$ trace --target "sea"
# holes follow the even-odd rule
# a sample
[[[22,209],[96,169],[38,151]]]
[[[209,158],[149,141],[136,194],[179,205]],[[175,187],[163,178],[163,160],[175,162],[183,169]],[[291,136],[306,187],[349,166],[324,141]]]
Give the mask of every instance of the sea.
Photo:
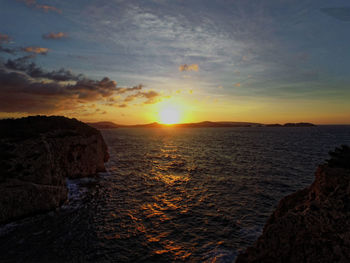
[[[106,165],[107,171],[94,177],[67,181],[69,189],[69,202],[56,210],[0,226],[0,262],[224,262],[234,262],[237,255],[258,238],[266,221],[282,197],[309,186],[313,181],[317,166],[325,162],[329,151],[342,144],[350,144],[350,126],[317,126],[313,127],[250,127],[216,128],[120,128],[101,131],[109,149],[110,159]]]

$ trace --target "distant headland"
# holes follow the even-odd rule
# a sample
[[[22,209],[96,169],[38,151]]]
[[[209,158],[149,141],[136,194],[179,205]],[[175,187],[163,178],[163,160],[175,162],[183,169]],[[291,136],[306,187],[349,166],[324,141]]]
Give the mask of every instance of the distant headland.
[[[163,124],[155,122],[147,124],[127,125],[122,125],[111,122],[100,122],[86,123],[95,128],[100,129],[104,129],[127,128],[156,128],[167,127],[190,128],[219,127],[309,127],[316,126],[315,124],[303,122],[296,123],[274,124],[265,124],[249,122],[222,122],[202,121],[204,122],[192,123],[185,123],[173,124],[169,125],[167,124]]]

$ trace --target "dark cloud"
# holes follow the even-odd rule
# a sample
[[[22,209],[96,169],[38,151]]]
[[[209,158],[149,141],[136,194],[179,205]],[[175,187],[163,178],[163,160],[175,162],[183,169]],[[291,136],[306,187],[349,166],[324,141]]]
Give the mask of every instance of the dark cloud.
[[[350,21],[350,7],[339,7],[335,8],[321,8],[320,10],[324,13],[332,17],[341,21]]]
[[[53,6],[47,5],[42,5],[37,3],[36,0],[19,0],[17,1],[24,2],[27,6],[36,8],[41,10],[45,12],[49,12],[50,11],[55,12],[59,14],[63,13],[62,12],[61,10]]]
[[[9,60],[5,63],[0,63],[0,111],[9,112],[44,113],[50,113],[65,110],[77,110],[87,103],[91,103],[98,102],[106,105],[110,102],[115,102],[114,105],[119,101],[114,99],[121,94],[137,92],[134,94],[128,95],[123,102],[116,106],[122,108],[127,106],[127,102],[130,102],[136,98],[143,98],[146,104],[154,103],[159,95],[156,91],[140,91],[144,88],[141,84],[130,88],[126,87],[121,88],[117,87],[117,82],[106,77],[99,80],[92,80],[82,75],[78,75],[64,69],[49,72],[42,69],[32,62],[28,63],[31,56],[27,56],[13,60]]]
[[[125,87],[117,88],[116,91],[117,89],[117,94],[123,94],[127,92],[136,91],[141,90],[143,87],[143,85],[141,84],[138,85],[133,87]]]
[[[0,79],[1,91],[4,91],[12,93],[26,93],[34,95],[47,95],[62,96],[68,98],[74,98],[83,101],[93,101],[105,97],[109,97],[113,95],[116,88],[116,82],[106,77],[99,81],[88,79],[79,80],[74,84],[68,84],[63,82],[46,79],[44,80],[30,77],[30,76],[23,72],[13,71],[8,71],[4,69],[0,69]]]
[[[67,38],[69,36],[66,33],[62,32],[58,32],[56,33],[53,32],[45,34],[41,37],[44,39],[50,40],[57,39]]]
[[[78,95],[78,98],[81,99],[91,101],[97,100],[102,97],[104,98],[109,97],[111,97],[116,92],[116,88],[117,84],[115,81],[109,79],[109,78],[106,77],[99,81],[88,79],[79,80],[75,85],[69,86],[68,85],[68,89]]]
[[[70,70],[66,70],[62,68],[59,70],[55,71],[47,72],[36,66],[35,63],[29,61],[33,56],[32,54],[31,56],[27,56],[18,58],[13,60],[9,59],[7,61],[5,65],[6,68],[12,70],[16,70],[25,72],[25,73],[34,78],[46,78],[51,80],[62,81],[71,81],[69,80],[77,81],[83,79],[83,75],[81,74],[77,75],[73,74]]]
[[[102,100],[105,97],[112,96],[116,85],[115,82],[105,78],[100,81],[85,79],[74,84],[64,84],[58,81],[53,81],[34,79],[26,74],[21,72],[10,72],[0,68],[0,111],[11,112],[26,112],[30,113],[51,112],[62,110],[74,109],[80,104]]]
[[[11,54],[15,54],[16,52],[16,50],[12,48],[8,48],[2,47],[0,44],[0,52],[3,52]]]
[[[68,109],[72,108],[74,104],[67,103],[73,97],[67,95],[63,87],[56,83],[35,82],[29,77],[26,74],[18,72],[9,72],[3,69],[0,69],[0,111],[7,112],[25,112],[29,113],[50,112],[58,110],[64,106]]]

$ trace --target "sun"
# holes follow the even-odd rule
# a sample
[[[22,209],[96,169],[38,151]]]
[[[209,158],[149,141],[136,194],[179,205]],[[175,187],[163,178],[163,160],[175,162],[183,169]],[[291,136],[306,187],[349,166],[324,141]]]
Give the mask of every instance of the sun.
[[[173,106],[166,106],[160,110],[159,113],[159,119],[161,123],[166,124],[174,124],[179,123],[181,115],[179,109]]]

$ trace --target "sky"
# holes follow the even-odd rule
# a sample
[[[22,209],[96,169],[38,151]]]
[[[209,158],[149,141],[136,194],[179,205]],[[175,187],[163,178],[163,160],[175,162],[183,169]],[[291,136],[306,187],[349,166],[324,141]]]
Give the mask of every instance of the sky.
[[[111,121],[122,124],[165,122],[164,115],[175,114],[175,122],[226,121],[241,121],[267,123],[310,122],[321,124],[350,124],[350,1],[341,0],[271,0],[267,1],[235,0],[83,0],[0,0],[0,118],[44,114],[74,117],[84,121]]]

